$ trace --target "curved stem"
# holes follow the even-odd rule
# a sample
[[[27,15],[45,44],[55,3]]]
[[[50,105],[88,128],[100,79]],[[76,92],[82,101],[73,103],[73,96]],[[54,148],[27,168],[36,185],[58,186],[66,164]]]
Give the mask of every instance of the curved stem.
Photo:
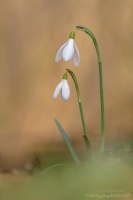
[[[88,134],[85,121],[84,116],[82,105],[81,96],[80,97],[80,92],[77,80],[75,75],[71,70],[67,69],[66,69],[67,71],[71,76],[74,81],[76,89],[78,100],[78,101],[80,112],[82,124],[83,125],[84,135],[83,134],[84,139],[87,149],[89,156],[89,160],[91,161],[95,161],[95,160],[92,150],[90,142],[88,135]]]
[[[105,125],[104,112],[104,103],[103,88],[102,70],[102,63],[99,49],[97,41],[93,33],[87,28],[83,26],[75,26],[74,28],[75,30],[79,30],[84,32],[88,34],[92,39],[95,47],[98,59],[99,73],[99,77],[100,89],[100,93],[101,109],[101,137],[100,152],[101,154],[104,150],[105,142],[105,138],[104,125],[105,127],[104,123]]]

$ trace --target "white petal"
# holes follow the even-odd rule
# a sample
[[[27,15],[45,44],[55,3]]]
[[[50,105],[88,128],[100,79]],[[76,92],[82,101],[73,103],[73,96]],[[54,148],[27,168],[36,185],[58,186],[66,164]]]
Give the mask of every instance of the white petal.
[[[57,86],[54,92],[53,97],[55,99],[56,99],[59,93],[61,88],[62,88],[63,83],[63,79]]]
[[[74,53],[74,39],[71,39],[71,37],[68,41],[68,42],[63,51],[63,59],[66,61],[68,61],[73,57]]]
[[[70,96],[70,89],[68,83],[66,79],[63,79],[62,92],[62,96],[63,100],[68,100]]]
[[[75,44],[74,47],[74,54],[73,58],[74,64],[76,67],[79,65],[80,61],[80,55],[78,50]]]
[[[58,51],[56,55],[55,60],[57,62],[61,60],[63,56],[63,51],[66,45],[67,45],[67,41]]]

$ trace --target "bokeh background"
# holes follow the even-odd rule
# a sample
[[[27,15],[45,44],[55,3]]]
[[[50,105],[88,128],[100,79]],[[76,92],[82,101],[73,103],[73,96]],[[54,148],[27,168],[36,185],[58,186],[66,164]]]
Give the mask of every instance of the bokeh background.
[[[66,68],[68,68],[76,74],[79,84],[81,92],[84,112],[88,130],[93,148],[99,147],[100,137],[100,109],[99,86],[99,79],[97,59],[95,49],[91,38],[83,32],[77,31],[75,41],[80,53],[81,61],[79,68],[74,67],[72,60],[66,63],[62,60],[56,64],[54,60],[58,49],[68,40],[69,34],[75,25],[82,25],[87,27],[92,30],[97,39],[101,54],[103,65],[104,98],[105,102],[105,115],[106,147],[111,147],[115,144],[122,143],[128,143],[133,137],[133,39],[133,1],[131,0],[73,0],[55,0],[1,0],[0,3],[0,151],[3,162],[8,163],[21,158],[27,153],[43,148],[58,148],[61,142],[66,148],[64,141],[55,124],[53,119],[56,117],[62,125],[69,137],[73,142],[77,142],[77,149],[82,148],[83,142],[83,133],[74,84],[70,76],[68,81],[71,89],[71,97],[68,101],[64,102],[59,95],[55,102],[52,97],[56,86],[61,80]]]

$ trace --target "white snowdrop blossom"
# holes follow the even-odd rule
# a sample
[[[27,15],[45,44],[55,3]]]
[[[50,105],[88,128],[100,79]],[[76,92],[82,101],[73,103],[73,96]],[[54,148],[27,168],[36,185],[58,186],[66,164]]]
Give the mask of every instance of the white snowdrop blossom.
[[[79,52],[77,48],[74,40],[75,36],[75,32],[73,30],[70,34],[69,39],[58,51],[56,56],[55,59],[56,62],[60,61],[62,58],[62,56],[65,62],[66,60],[66,62],[70,60],[71,59],[73,59],[74,65],[77,67],[79,65],[80,61],[80,57]]]
[[[54,92],[53,97],[55,99],[56,99],[60,91],[61,91],[62,99],[66,101],[67,100],[69,99],[70,95],[70,90],[67,80],[67,74],[64,74],[63,79],[57,86]]]

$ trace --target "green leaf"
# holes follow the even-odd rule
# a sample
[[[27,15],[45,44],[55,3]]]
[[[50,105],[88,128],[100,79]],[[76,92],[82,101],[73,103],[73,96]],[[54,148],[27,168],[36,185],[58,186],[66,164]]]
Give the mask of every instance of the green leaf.
[[[65,140],[70,151],[72,155],[74,160],[77,165],[80,164],[79,158],[78,157],[75,151],[74,150],[72,145],[67,135],[60,124],[57,119],[54,119],[56,124],[62,135]]]
[[[132,141],[127,145],[126,145],[125,149],[127,149],[131,148],[132,145],[133,147],[133,141]]]
[[[55,164],[53,165],[52,165],[43,170],[40,174],[40,175],[44,175],[51,170],[55,168],[64,166],[71,167],[76,167],[74,165],[66,164]]]
[[[87,136],[85,135],[83,135],[83,137],[85,141],[86,146],[87,148],[88,154],[89,158],[88,156],[90,162],[95,162],[95,158],[93,154],[89,140]]]

